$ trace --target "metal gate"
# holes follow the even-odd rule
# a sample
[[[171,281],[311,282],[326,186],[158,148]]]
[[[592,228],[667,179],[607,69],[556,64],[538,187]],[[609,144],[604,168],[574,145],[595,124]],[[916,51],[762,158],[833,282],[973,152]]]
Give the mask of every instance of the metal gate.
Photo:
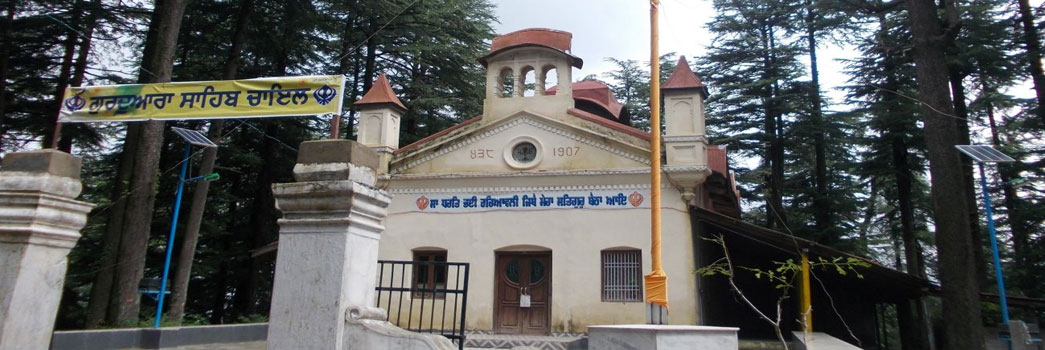
[[[388,311],[388,321],[410,331],[437,334],[448,338],[463,349],[465,338],[465,323],[469,270],[469,263],[430,261],[403,261],[379,260],[377,291],[377,306]]]

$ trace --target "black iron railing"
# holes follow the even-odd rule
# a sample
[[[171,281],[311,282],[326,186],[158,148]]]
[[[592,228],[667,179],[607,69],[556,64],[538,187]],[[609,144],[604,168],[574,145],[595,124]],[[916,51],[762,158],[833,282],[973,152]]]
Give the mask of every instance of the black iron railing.
[[[465,323],[469,270],[469,263],[464,263],[433,261],[401,261],[379,260],[377,292],[377,306],[388,311],[388,321],[410,331],[438,334],[446,337],[458,345],[458,349],[463,349],[465,338]]]

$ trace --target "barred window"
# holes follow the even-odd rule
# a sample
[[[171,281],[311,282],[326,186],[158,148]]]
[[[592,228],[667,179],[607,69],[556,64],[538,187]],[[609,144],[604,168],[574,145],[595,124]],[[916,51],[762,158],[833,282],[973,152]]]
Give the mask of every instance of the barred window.
[[[419,298],[430,298],[443,299],[446,293],[438,292],[433,294],[432,291],[438,291],[446,288],[447,272],[447,250],[414,250],[413,254],[414,268],[412,282],[412,287]]]
[[[602,261],[602,302],[642,302],[641,250],[635,249],[613,249],[611,250],[603,250],[601,255]]]

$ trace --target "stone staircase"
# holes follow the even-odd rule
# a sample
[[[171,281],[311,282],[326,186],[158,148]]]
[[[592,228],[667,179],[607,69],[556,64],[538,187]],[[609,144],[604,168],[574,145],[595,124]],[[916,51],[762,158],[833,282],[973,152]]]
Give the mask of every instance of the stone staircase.
[[[739,339],[739,350],[783,350],[786,348],[779,341],[775,340],[749,340]],[[795,349],[794,342],[789,342],[788,349]]]
[[[465,350],[489,349],[538,350],[587,350],[588,340],[587,335],[582,333],[554,333],[550,335],[517,335],[495,334],[490,331],[466,331]],[[786,348],[776,340],[743,340],[739,340],[739,350],[782,350]],[[790,348],[794,349],[794,343],[790,343]]]
[[[466,334],[465,349],[504,349],[527,350],[578,350],[587,349],[587,335],[578,333],[553,333],[549,335],[517,335],[495,334],[489,331],[468,331]]]

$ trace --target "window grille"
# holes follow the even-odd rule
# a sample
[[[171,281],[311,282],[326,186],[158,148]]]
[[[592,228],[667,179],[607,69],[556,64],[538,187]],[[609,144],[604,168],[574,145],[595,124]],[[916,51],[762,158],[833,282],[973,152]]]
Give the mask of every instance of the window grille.
[[[419,298],[430,298],[443,299],[446,294],[440,291],[446,288],[447,272],[447,252],[444,250],[413,250],[414,274],[412,281],[412,288],[426,291],[417,293]]]
[[[602,255],[602,301],[607,302],[642,302],[641,250],[603,250]]]

